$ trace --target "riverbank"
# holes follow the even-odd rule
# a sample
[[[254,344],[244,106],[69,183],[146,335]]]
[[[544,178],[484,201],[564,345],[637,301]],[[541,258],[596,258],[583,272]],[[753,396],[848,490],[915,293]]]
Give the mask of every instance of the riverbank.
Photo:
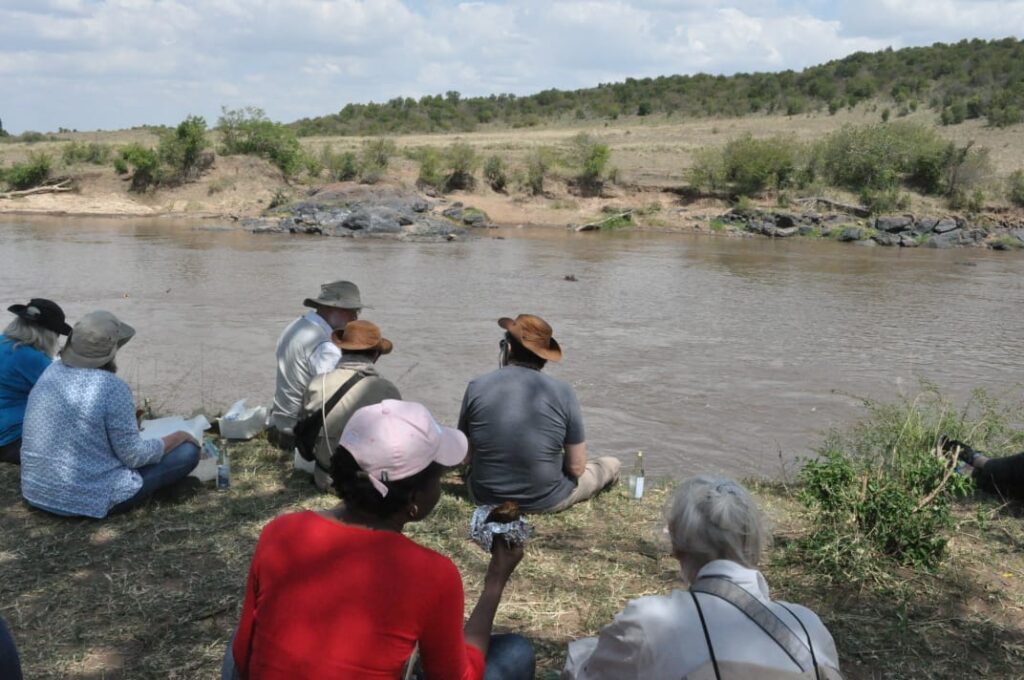
[[[20,499],[17,467],[0,465],[0,559],[6,575],[0,581],[0,611],[18,640],[27,678],[215,678],[240,607],[249,559],[261,528],[278,513],[331,507],[334,497],[322,495],[261,439],[231,446],[233,487],[224,493],[202,488],[105,521],[54,518],[26,508]],[[774,543],[763,569],[775,597],[805,604],[819,613],[835,637],[845,675],[853,680],[882,677],[918,678],[1015,677],[1024,672],[1024,534],[1015,509],[980,496],[961,502],[955,510],[960,527],[951,543],[949,560],[934,574],[905,570],[888,580],[857,585],[829,580],[799,553],[798,538],[811,531],[795,499],[795,489],[782,483],[750,485],[774,525]],[[663,540],[661,514],[668,488],[659,484],[642,502],[631,501],[619,487],[588,503],[556,516],[531,518],[537,531],[499,609],[497,628],[525,633],[537,644],[541,678],[556,679],[569,640],[596,633],[631,598],[676,588],[677,568]],[[459,478],[449,476],[438,509],[426,522],[409,527],[412,538],[451,557],[461,569],[470,607],[479,593],[487,556],[465,538],[471,509]]]

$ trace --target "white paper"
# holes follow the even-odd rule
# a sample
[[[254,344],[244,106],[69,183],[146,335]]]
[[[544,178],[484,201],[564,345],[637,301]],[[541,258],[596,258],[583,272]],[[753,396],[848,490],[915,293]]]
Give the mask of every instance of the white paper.
[[[202,441],[203,431],[210,429],[210,423],[203,415],[199,415],[187,420],[179,416],[174,416],[142,421],[140,434],[143,439],[157,439],[179,431],[189,432],[197,441]]]

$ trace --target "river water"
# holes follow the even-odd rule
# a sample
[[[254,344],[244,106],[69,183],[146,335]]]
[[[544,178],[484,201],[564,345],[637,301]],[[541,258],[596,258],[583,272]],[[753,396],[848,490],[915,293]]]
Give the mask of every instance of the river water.
[[[343,277],[358,283],[370,308],[362,317],[377,322],[396,347],[378,366],[409,398],[425,402],[443,422],[455,423],[466,381],[495,367],[501,333],[494,320],[526,311],[549,319],[566,357],[549,371],[574,385],[582,405],[590,451],[625,458],[642,448],[651,472],[680,475],[703,471],[778,476],[793,457],[810,453],[829,429],[852,423],[862,414],[858,397],[887,399],[915,390],[923,378],[961,401],[975,387],[1014,392],[1024,380],[1021,349],[1024,336],[1024,256],[980,250],[884,249],[820,242],[658,234],[578,234],[542,229],[497,230],[470,241],[431,244],[277,235],[252,235],[213,226],[141,220],[0,217],[0,300],[6,305],[39,295],[59,301],[73,320],[92,309],[106,308],[137,328],[138,334],[119,356],[120,375],[164,412],[220,411],[239,398],[269,404],[273,391],[276,339],[322,282]]]

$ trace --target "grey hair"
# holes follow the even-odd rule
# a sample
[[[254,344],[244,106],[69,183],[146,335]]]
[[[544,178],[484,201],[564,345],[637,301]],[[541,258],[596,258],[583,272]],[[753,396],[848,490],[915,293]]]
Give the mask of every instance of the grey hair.
[[[52,358],[56,355],[58,347],[59,337],[57,333],[32,322],[16,317],[3,331],[4,336],[15,341],[14,346],[27,346],[35,348]]]
[[[731,560],[749,568],[756,568],[768,540],[768,529],[764,518],[752,497],[739,483],[727,478],[702,475],[685,480],[677,489],[667,510],[667,520],[673,551],[680,560],[684,577],[692,584],[698,571],[708,562],[718,559]]]

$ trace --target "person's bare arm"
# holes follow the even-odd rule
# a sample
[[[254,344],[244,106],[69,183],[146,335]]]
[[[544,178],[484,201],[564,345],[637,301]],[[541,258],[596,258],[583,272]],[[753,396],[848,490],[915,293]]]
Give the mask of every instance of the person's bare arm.
[[[464,634],[466,642],[475,647],[486,657],[495,615],[505,587],[511,575],[523,556],[523,545],[511,546],[500,536],[495,536],[491,559],[485,576],[483,590],[477,604],[465,625]]]
[[[583,474],[586,468],[587,460],[587,451],[585,442],[581,442],[577,444],[569,444],[565,445],[565,451],[564,470],[570,476],[577,479]]]

